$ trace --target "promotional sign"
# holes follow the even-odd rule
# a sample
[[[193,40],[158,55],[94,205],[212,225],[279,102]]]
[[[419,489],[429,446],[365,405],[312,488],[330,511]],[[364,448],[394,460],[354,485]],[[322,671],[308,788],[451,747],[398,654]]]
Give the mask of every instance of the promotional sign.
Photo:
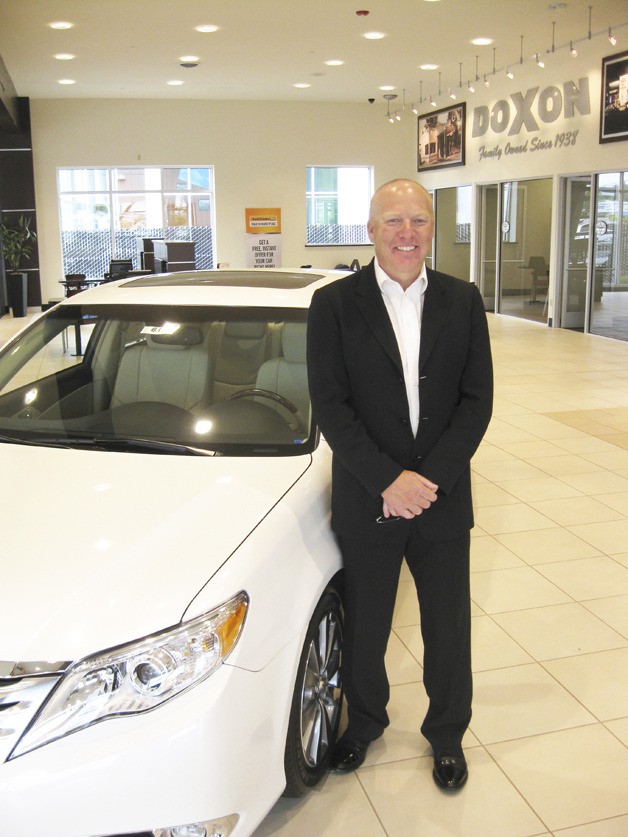
[[[281,208],[245,208],[247,243],[247,268],[272,268],[281,266]]]

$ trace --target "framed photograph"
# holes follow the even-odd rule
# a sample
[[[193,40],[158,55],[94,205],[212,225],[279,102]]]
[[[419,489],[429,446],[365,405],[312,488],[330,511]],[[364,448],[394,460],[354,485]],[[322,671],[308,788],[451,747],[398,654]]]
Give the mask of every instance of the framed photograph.
[[[465,165],[466,103],[461,103],[425,114],[418,116],[418,171],[432,170],[455,166]]]
[[[602,63],[600,125],[600,143],[624,140],[628,139],[628,51],[603,58]]]

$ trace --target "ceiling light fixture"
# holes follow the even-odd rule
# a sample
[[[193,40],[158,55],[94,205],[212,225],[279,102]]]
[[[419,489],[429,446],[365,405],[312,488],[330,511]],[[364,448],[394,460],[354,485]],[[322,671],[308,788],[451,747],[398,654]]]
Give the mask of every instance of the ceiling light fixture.
[[[491,45],[493,43],[493,39],[485,37],[477,37],[479,38],[472,39],[471,43],[474,45],[479,46]]]
[[[510,80],[514,79],[514,73],[511,71],[507,65],[506,70],[506,75]]]
[[[437,102],[436,101],[432,95],[430,93],[430,104],[434,107],[436,107]]]
[[[345,63],[344,62],[343,60],[336,59],[326,60],[325,63],[328,66],[341,66]]]
[[[178,86],[183,85],[184,82],[180,80],[170,80],[166,83],[170,86]]]
[[[536,53],[535,59],[537,64],[540,68],[544,68],[545,64],[543,58],[539,56],[539,53]]]
[[[589,9],[588,18],[588,40],[591,40],[592,36],[592,7],[590,4],[588,8]]]
[[[195,30],[201,33],[213,33],[217,31],[219,27],[215,25],[209,24],[204,24],[195,26]]]
[[[427,63],[420,65],[419,69],[426,71],[432,71],[437,70],[439,65],[431,63]]]
[[[570,53],[573,58],[577,57],[578,53],[577,54],[577,49],[573,46],[573,42],[571,41],[570,41]]]
[[[312,86],[308,83],[296,83],[292,85],[295,86],[293,87],[300,89],[306,89]]]
[[[385,38],[385,33],[377,31],[372,31],[364,33],[363,37],[370,40],[377,40]]]
[[[53,55],[55,56],[53,57],[58,60],[65,61],[73,60],[76,56],[72,54],[66,53],[61,53]]]
[[[57,84],[66,85],[72,85],[76,83],[77,82],[73,79],[59,79]]]
[[[617,40],[615,36],[612,32],[612,28],[610,27],[609,26],[608,39],[612,46],[616,46],[617,42]]]
[[[193,55],[185,55],[180,57],[180,62],[187,63],[199,62],[199,56]]]
[[[555,31],[556,23],[554,20],[552,23],[552,39],[551,52],[554,53],[555,51]]]
[[[70,22],[64,21],[56,21],[58,22],[53,22],[49,24],[49,28],[60,30],[65,30],[73,28],[74,24]]]
[[[523,63],[523,45],[524,35],[520,35],[520,65],[524,64]]]
[[[383,97],[387,102],[387,118],[390,123],[394,123],[395,120],[393,115],[391,115],[390,110],[390,102],[398,97],[396,94],[389,93],[385,93]]]

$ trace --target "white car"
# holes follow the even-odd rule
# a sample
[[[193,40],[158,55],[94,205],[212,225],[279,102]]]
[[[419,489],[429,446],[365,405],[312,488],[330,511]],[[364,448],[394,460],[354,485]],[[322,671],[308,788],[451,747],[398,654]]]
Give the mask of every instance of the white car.
[[[77,294],[41,315],[0,352],[0,442],[3,557],[0,568],[0,835],[8,837],[114,837],[249,836],[282,793],[298,796],[322,778],[339,725],[342,693],[339,673],[342,635],[341,558],[329,525],[330,451],[311,420],[305,360],[306,319],[313,290],[343,274],[317,271],[256,270],[179,273],[122,279]]]

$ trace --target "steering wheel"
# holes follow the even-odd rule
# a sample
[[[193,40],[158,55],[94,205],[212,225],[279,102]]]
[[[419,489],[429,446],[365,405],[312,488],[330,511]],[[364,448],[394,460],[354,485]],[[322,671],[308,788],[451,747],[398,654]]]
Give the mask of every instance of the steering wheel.
[[[297,406],[291,401],[281,394],[268,390],[260,388],[246,388],[233,393],[224,400],[229,401],[245,398],[252,398],[257,397],[271,400],[288,410],[295,417],[296,429],[303,432],[307,431],[307,423]]]

